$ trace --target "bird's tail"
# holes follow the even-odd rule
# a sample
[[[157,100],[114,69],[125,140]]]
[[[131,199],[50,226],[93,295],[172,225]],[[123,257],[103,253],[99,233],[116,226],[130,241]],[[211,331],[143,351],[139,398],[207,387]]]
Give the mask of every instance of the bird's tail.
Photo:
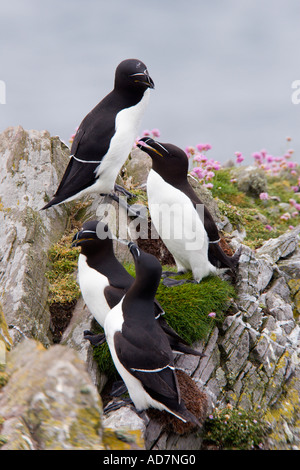
[[[182,401],[178,410],[174,411],[170,411],[172,414],[185,423],[190,423],[194,425],[196,427],[201,428],[202,426],[201,422],[196,418],[196,416],[187,409],[183,401]]]
[[[217,243],[211,243],[209,246],[208,254],[209,260],[215,267],[220,268],[228,268],[232,270],[233,271],[235,271],[238,265],[241,252],[241,247],[239,248],[233,256],[228,256]]]
[[[188,345],[176,340],[176,339],[171,336],[167,335],[172,351],[176,353],[176,352],[191,355],[202,357],[206,357],[204,356],[206,355],[194,349]]]

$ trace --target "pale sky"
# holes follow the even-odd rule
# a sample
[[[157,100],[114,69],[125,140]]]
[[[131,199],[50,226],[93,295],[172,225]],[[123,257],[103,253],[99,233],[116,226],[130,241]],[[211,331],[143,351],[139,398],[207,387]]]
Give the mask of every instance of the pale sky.
[[[21,125],[26,129],[46,129],[66,142],[84,117],[112,88],[115,68],[122,59],[134,57],[145,62],[156,85],[140,130],[159,128],[162,142],[170,142],[183,148],[203,142],[212,144],[209,156],[222,162],[234,157],[234,151],[240,151],[252,162],[251,154],[264,148],[274,155],[281,155],[288,148],[295,148],[294,158],[300,162],[300,106],[292,103],[292,83],[300,78],[300,0],[154,0],[149,1],[139,0],[0,0],[0,79],[6,86],[6,104],[0,104],[0,132],[9,126]],[[292,143],[285,142],[287,135],[292,137]]]

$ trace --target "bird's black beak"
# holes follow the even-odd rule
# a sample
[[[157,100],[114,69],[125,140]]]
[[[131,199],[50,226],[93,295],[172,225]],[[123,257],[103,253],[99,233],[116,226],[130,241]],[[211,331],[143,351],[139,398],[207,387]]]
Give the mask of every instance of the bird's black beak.
[[[160,157],[164,157],[168,154],[169,154],[168,150],[160,143],[149,137],[143,137],[138,141],[137,146],[140,149],[148,154],[151,158],[156,156],[159,155]]]
[[[148,87],[153,89],[155,88],[154,83],[152,79],[149,74],[148,70],[144,70],[146,71],[142,73],[136,73],[129,76],[133,77],[134,81],[138,83],[142,83]]]
[[[140,251],[138,247],[135,243],[131,242],[129,242],[128,245],[130,251],[135,261],[136,260],[140,257]]]
[[[80,238],[81,231],[80,231],[78,232],[74,235],[74,236],[72,240],[71,247],[77,247],[79,242],[80,242],[79,236]]]
[[[89,241],[97,239],[97,235],[96,232],[84,230],[81,230],[76,233],[73,238],[72,241],[71,247],[77,247],[81,245],[83,243],[87,241]]]

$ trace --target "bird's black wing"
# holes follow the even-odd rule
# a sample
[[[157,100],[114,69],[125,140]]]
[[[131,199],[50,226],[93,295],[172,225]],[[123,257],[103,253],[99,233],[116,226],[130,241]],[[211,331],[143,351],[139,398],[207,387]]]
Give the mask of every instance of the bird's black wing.
[[[78,162],[72,156],[71,158],[65,172],[60,184],[54,196],[49,203],[44,206],[43,209],[46,209],[54,205],[64,201],[90,186],[95,182],[95,171],[99,164],[95,164],[89,163],[87,164]]]
[[[203,223],[204,227],[209,239],[209,243],[208,256],[210,262],[215,266],[219,268],[230,268],[231,270],[235,270],[238,264],[240,255],[240,251],[236,252],[236,254],[232,256],[229,256],[224,252],[219,244],[220,238],[219,231],[215,222],[211,214],[205,205],[200,199],[188,182],[180,188],[180,189],[189,197],[198,213]],[[204,209],[204,212],[201,211],[200,205],[202,205]]]
[[[181,398],[180,388],[173,363],[173,360],[164,345],[160,348],[159,341],[156,336],[161,337],[162,343],[168,341],[163,333],[153,336],[147,333],[146,328],[144,332],[134,337],[134,342],[130,340],[120,332],[116,332],[114,336],[114,343],[117,355],[120,361],[127,370],[137,379],[141,382],[144,389],[152,398],[158,402],[163,404],[169,411],[185,421],[189,421],[197,426],[201,425],[195,416],[187,410],[184,402]],[[156,328],[160,329],[159,324]]]
[[[114,104],[114,98],[111,92],[84,118],[77,131],[72,144],[71,151],[71,158],[56,192],[52,200],[42,208],[45,209],[64,201],[90,186],[94,183],[96,178],[95,171],[101,163],[109,148],[111,140],[115,132],[115,127],[116,115],[119,110]]]
[[[127,292],[123,289],[114,287],[115,286],[108,286],[104,288],[104,295],[106,300],[108,304],[111,309],[119,303],[125,294]]]
[[[114,92],[111,92],[87,114],[81,123],[74,138],[71,149],[71,155],[73,155],[77,158],[86,161],[101,161],[106,154],[109,148],[111,140],[115,132],[116,126],[116,117],[118,112],[122,109],[122,105],[116,98]]]
[[[139,319],[135,319],[133,324],[128,321],[122,325],[122,333],[119,337],[119,344],[123,346],[119,350],[125,367],[139,369],[160,369],[168,365],[173,363],[173,354],[166,336],[156,320],[152,317],[150,322],[137,325]]]
[[[175,373],[173,369],[173,362],[167,355],[153,347],[152,340],[144,335],[139,335],[141,345],[134,344],[125,337],[120,331],[114,334],[114,344],[118,358],[123,365],[132,375],[140,380],[147,392],[161,402],[166,399],[173,400],[177,403],[180,399],[180,394]]]
[[[160,304],[157,300],[158,299],[154,299],[154,309],[155,317],[158,317],[165,314],[165,312],[161,305]]]

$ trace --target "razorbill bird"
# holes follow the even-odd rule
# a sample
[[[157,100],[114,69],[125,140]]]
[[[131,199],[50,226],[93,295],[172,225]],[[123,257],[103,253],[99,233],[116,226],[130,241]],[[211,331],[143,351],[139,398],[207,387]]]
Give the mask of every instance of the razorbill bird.
[[[154,88],[154,83],[149,74],[146,65],[141,61],[134,59],[129,59],[121,62],[116,69],[114,85],[114,89],[88,113],[81,123],[77,131],[72,144],[70,160],[57,190],[51,201],[41,209],[46,209],[54,205],[74,200],[88,193],[95,192],[104,195],[109,195],[119,202],[119,198],[113,193],[114,189],[123,190],[114,183],[122,166],[125,162],[131,150],[138,132],[141,120],[149,101],[150,88]],[[124,190],[125,194],[129,194]]]
[[[129,246],[134,259],[136,272],[136,279],[123,298],[106,316],[104,327],[106,338],[114,364],[127,387],[128,393],[138,412],[152,407],[161,410],[165,410],[184,422],[191,422],[196,426],[201,426],[196,417],[188,411],[181,397],[175,370],[173,354],[167,337],[153,315],[153,303],[160,280],[162,269],[160,264],[156,257],[141,251],[133,242]]]
[[[152,167],[147,178],[147,190],[149,210],[154,226],[175,260],[178,272],[192,271],[195,282],[200,282],[203,277],[216,272],[216,268],[229,268],[234,272],[239,261],[240,251],[231,257],[225,254],[219,244],[220,236],[216,225],[209,211],[196,194],[187,179],[188,171],[188,158],[184,151],[172,144],[162,144],[148,137],[144,137],[138,142],[138,147],[152,158]]]
[[[134,282],[134,279],[117,259],[114,253],[113,244],[113,236],[107,225],[100,221],[96,220],[92,220],[84,223],[81,230],[73,236],[72,246],[81,246],[81,252],[78,258],[78,280],[82,296],[88,308],[98,323],[103,327],[107,314],[113,307],[119,303],[125,294]],[[190,354],[202,357],[203,354],[193,349],[169,326],[167,322],[162,316],[165,312],[156,299],[154,299],[153,310],[153,314],[167,335],[171,347],[173,352]],[[86,329],[83,336],[94,345],[102,344],[105,340],[105,334],[94,334]]]

